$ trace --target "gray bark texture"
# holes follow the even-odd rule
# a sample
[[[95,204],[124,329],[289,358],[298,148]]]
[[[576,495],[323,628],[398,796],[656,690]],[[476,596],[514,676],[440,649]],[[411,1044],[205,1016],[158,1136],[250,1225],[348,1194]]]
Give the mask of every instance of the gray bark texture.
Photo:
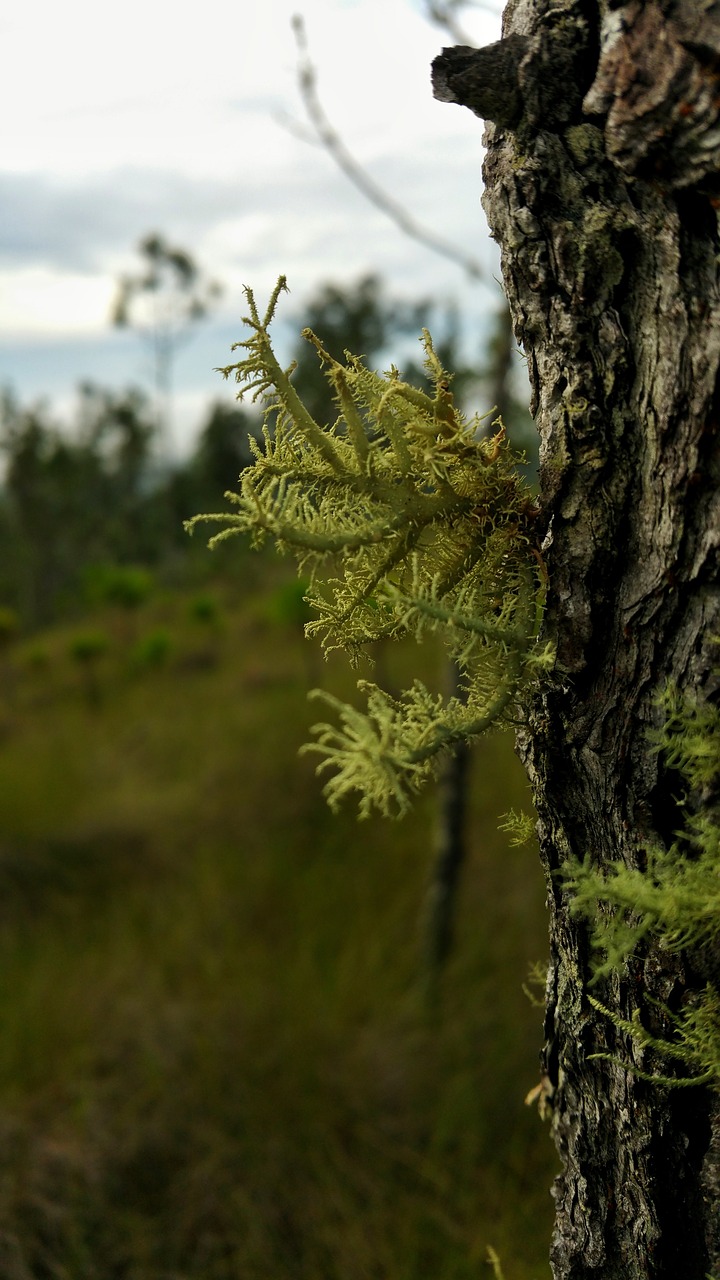
[[[502,254],[502,270],[517,337],[527,355],[535,415],[541,439],[541,488],[548,576],[547,634],[556,641],[558,658],[553,684],[537,699],[519,743],[535,795],[551,915],[544,1069],[555,1092],[552,1126],[563,1168],[555,1185],[556,1223],[550,1256],[556,1280],[700,1280],[720,1276],[720,1115],[717,1096],[705,1088],[666,1089],[639,1078],[619,1063],[668,1074],[668,1062],[637,1046],[587,1001],[590,961],[586,926],[572,916],[557,872],[569,856],[641,867],[647,843],[669,843],[682,820],[672,779],[648,744],[648,731],[659,719],[655,699],[668,679],[702,697],[718,698],[716,637],[720,634],[720,247],[717,212],[720,193],[720,3],[707,0],[509,0],[501,41],[487,51],[445,50],[432,69],[437,97],[468,106],[487,120],[484,207]],[[625,973],[591,989],[597,998],[625,1019],[640,1007],[643,1024],[658,1035],[668,1031],[653,1000],[677,1011],[708,978],[708,958],[644,948]],[[592,1059],[597,1051],[615,1054],[615,1061]]]

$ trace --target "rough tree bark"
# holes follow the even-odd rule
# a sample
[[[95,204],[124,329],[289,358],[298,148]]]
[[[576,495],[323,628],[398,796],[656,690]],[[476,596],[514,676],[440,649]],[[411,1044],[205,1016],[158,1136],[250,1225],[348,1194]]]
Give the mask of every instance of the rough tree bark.
[[[604,1049],[647,1069],[649,1061],[586,999],[589,974],[587,929],[572,916],[556,872],[569,855],[640,866],[646,842],[669,842],[680,821],[670,779],[648,745],[648,728],[658,720],[654,699],[668,678],[707,697],[718,696],[712,638],[720,633],[718,550],[720,543],[720,283],[717,195],[720,190],[720,4],[709,0],[509,0],[501,42],[485,50],[447,49],[434,65],[435,96],[469,106],[487,120],[484,203],[493,234],[501,246],[503,274],[517,336],[527,356],[541,447],[542,500],[549,579],[547,629],[557,642],[556,683],[538,699],[520,745],[534,791],[551,914],[545,1069],[555,1090],[553,1128],[563,1167],[554,1189],[557,1215],[551,1255],[556,1280],[698,1280],[720,1275],[720,1110],[716,1095],[703,1088],[668,1090],[645,1082],[616,1063],[589,1058]],[[648,949],[620,976],[595,989],[598,998],[627,1019],[641,1003],[645,1022],[653,1015],[648,996],[675,1008],[708,979],[700,958]]]

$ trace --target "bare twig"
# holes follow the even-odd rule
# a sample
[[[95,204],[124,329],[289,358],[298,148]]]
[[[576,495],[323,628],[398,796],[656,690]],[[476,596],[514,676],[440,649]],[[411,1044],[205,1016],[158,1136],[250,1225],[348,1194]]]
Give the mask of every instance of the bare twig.
[[[364,195],[406,234],[437,253],[456,262],[473,278],[480,279],[485,275],[479,262],[452,243],[421,226],[404,208],[384,191],[365,171],[353,157],[325,114],[317,92],[317,76],[309,52],[304,20],[300,14],[291,19],[298,50],[298,74],[300,90],[308,116],[320,141],[344,173]]]
[[[461,45],[472,46],[475,42],[464,30],[456,18],[456,10],[468,7],[467,0],[425,0],[424,16],[430,21],[445,29],[456,43]],[[487,0],[476,0],[470,7],[477,8],[499,18],[501,13],[501,8]]]
[[[448,2],[442,3],[438,0],[426,0],[424,11],[424,17],[446,30],[455,43],[460,45],[471,46],[475,43],[456,20],[454,10],[456,6]]]
[[[288,112],[279,109],[272,112],[273,117],[280,126],[299,140],[313,146],[322,146],[321,141],[312,127],[297,119]]]

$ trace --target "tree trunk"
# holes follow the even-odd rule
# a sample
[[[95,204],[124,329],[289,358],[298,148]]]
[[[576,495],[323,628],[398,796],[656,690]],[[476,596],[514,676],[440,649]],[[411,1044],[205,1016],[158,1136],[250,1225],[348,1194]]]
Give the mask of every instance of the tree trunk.
[[[667,680],[708,697],[717,692],[712,637],[720,635],[718,548],[720,544],[720,294],[716,192],[720,192],[720,3],[677,0],[509,0],[501,44],[482,51],[446,50],[434,68],[436,94],[488,118],[484,203],[493,235],[501,245],[503,274],[518,339],[526,352],[541,443],[541,486],[548,575],[547,630],[559,654],[554,684],[537,700],[519,746],[534,790],[551,915],[545,1069],[555,1089],[553,1131],[564,1168],[554,1187],[557,1215],[551,1254],[555,1280],[698,1280],[720,1275],[720,1118],[717,1096],[705,1088],[667,1090],[631,1074],[620,1061],[648,1069],[649,1058],[588,1002],[589,958],[587,928],[572,916],[557,872],[569,856],[640,866],[646,844],[669,843],[681,820],[670,779],[648,744],[648,731],[658,718],[655,700]],[[641,1005],[646,1026],[653,999],[675,1009],[709,978],[698,958],[647,947],[625,973],[593,989],[599,1000],[626,1019]],[[591,1053],[610,1050],[615,1061],[592,1059]]]

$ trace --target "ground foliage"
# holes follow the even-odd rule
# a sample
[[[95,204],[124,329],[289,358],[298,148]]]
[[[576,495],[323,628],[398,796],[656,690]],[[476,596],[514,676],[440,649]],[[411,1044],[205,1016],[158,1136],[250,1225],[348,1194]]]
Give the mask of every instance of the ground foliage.
[[[542,953],[544,932],[541,873],[524,854],[507,855],[494,825],[497,808],[523,807],[526,790],[506,736],[479,750],[473,765],[470,843],[454,951],[433,1005],[424,996],[418,923],[430,869],[430,796],[398,827],[329,814],[297,749],[305,732],[306,645],[287,600],[294,583],[284,563],[235,548],[233,574],[196,594],[153,589],[132,611],[106,601],[91,617],[14,641],[3,651],[0,693],[3,768],[0,780],[0,1134],[0,1272],[9,1280],[41,1277],[213,1280],[363,1280],[377,1274],[392,1280],[468,1280],[484,1270],[486,1244],[496,1247],[514,1280],[537,1280],[545,1273],[553,1160],[547,1132],[521,1100],[534,1080],[539,1016],[519,990],[529,961]],[[404,680],[409,654],[401,644],[377,653],[390,685]],[[346,698],[353,680],[337,655],[324,673],[335,696]],[[415,668],[430,683],[439,657],[430,643],[412,655]]]

